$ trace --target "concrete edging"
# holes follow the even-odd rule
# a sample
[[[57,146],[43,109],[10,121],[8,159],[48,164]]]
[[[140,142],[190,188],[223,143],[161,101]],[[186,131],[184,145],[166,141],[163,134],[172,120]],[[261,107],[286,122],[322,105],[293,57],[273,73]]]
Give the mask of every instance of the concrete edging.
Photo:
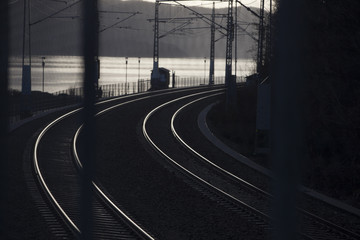
[[[207,115],[211,108],[215,106],[219,102],[214,102],[209,105],[205,108],[199,113],[197,123],[198,121],[198,126],[201,132],[211,143],[224,152],[233,158],[250,167],[271,178],[274,178],[272,172],[268,169],[261,166],[242,155],[231,148],[216,137],[214,135],[209,128],[206,121]],[[306,187],[300,184],[300,191],[312,197],[323,201],[331,205],[348,212],[360,218],[360,209],[354,207],[342,202],[338,200],[327,196],[312,189]]]

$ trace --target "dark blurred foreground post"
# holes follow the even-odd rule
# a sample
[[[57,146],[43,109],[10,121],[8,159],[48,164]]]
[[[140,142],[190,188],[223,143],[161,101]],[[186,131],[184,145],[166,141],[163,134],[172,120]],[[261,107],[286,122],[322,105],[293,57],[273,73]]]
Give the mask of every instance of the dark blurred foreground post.
[[[303,34],[301,23],[302,5],[301,0],[279,0],[275,45],[275,61],[273,70],[274,77],[272,83],[272,121],[271,140],[272,162],[275,175],[274,186],[274,209],[273,222],[274,226],[273,239],[280,240],[298,239],[298,226],[296,209],[300,171],[300,162],[302,159],[302,117],[301,110],[302,74],[301,70],[302,66],[302,50],[300,45]]]
[[[8,120],[8,95],[7,91],[8,85],[8,42],[8,1],[0,1],[0,109],[1,113],[0,122],[0,236],[6,236],[5,211],[6,195],[6,183],[5,185],[7,170],[7,162],[8,158],[7,153],[7,142]]]
[[[92,188],[92,184],[91,182],[94,176],[95,144],[95,118],[94,120],[95,109],[94,105],[95,101],[95,85],[97,76],[96,66],[96,60],[98,56],[98,23],[97,0],[87,0],[83,2],[84,21],[83,30],[83,51],[85,67],[84,80],[84,111],[83,115],[84,119],[84,126],[83,130],[84,138],[84,143],[82,147],[84,155],[81,198],[80,206],[81,210],[81,228],[82,238],[87,240],[92,239],[93,220],[92,201],[93,197]]]

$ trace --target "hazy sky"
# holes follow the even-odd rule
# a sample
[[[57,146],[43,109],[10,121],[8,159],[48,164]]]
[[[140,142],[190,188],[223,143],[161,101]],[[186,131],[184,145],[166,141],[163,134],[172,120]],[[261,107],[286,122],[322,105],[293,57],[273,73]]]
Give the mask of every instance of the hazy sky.
[[[190,6],[191,5],[199,6],[212,7],[212,2],[211,0],[207,1],[203,1],[189,0],[191,1],[183,2],[182,3]],[[252,7],[260,7],[260,0],[241,0],[241,2],[247,6]],[[223,3],[218,2],[217,1],[216,6],[221,7],[221,6],[225,7],[227,6],[227,2]],[[154,0],[144,0],[142,1],[155,2],[155,0]],[[269,2],[269,0],[265,0],[265,2]],[[267,3],[264,4],[267,5]]]

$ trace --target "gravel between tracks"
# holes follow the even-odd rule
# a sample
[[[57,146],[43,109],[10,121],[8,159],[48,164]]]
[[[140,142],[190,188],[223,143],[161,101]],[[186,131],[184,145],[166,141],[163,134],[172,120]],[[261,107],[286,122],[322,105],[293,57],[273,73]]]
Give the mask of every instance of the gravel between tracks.
[[[5,190],[5,216],[6,220],[5,225],[5,232],[0,233],[0,239],[54,239],[54,235],[48,225],[39,209],[39,203],[35,199],[41,198],[40,194],[36,188],[30,190],[29,186],[34,184],[31,179],[29,184],[29,178],[32,174],[30,159],[32,148],[28,146],[33,143],[34,139],[33,137],[36,132],[57,116],[62,114],[66,111],[58,111],[26,123],[9,133],[7,140],[8,147],[8,160],[6,165],[7,173],[4,181],[8,184]]]
[[[183,176],[166,163],[163,158],[159,157],[143,138],[140,129],[144,114],[156,106],[155,102],[145,101],[140,104],[129,104],[99,118],[97,126],[98,131],[97,140],[97,176],[100,183],[120,205],[125,207],[130,214],[159,239],[264,239],[263,231],[256,226],[246,221],[232,212],[225,209],[197,191],[184,182]]]

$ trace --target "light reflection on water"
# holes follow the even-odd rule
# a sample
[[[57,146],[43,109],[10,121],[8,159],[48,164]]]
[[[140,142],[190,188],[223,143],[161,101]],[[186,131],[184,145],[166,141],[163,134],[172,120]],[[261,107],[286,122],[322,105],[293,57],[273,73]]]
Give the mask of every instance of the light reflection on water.
[[[54,92],[76,87],[81,87],[83,75],[83,62],[81,57],[77,56],[45,56],[45,92]],[[100,77],[99,84],[113,84],[125,82],[126,78],[126,70],[127,72],[127,82],[134,82],[138,80],[139,72],[139,67],[138,58],[134,57],[129,57],[127,67],[125,63],[125,57],[100,57]],[[192,77],[198,77],[203,78],[205,73],[207,78],[209,73],[209,59],[206,59],[206,64],[204,64],[204,58],[161,58],[159,62],[160,67],[164,67],[175,72],[177,76],[185,78]],[[9,88],[21,90],[21,77],[22,76],[21,67],[22,59],[13,57],[9,59]],[[32,90],[42,91],[42,56],[32,56]],[[254,61],[247,59],[238,59],[237,76],[246,76],[252,73],[254,68]],[[149,79],[152,67],[152,58],[141,58],[140,63],[140,79]],[[215,59],[215,76],[225,76],[225,59]]]

